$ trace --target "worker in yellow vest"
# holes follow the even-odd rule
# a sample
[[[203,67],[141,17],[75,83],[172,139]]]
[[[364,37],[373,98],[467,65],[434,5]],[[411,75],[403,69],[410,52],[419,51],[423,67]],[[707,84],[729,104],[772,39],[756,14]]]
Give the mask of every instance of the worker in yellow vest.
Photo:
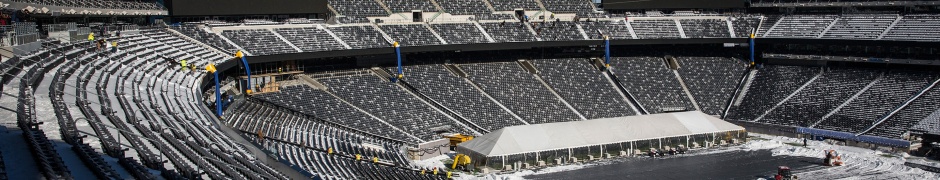
[[[94,44],[95,36],[94,38],[94,33],[92,32],[91,31],[88,35],[88,41],[92,44]]]
[[[333,148],[331,147],[329,148],[328,149],[328,154],[332,155],[333,153]]]
[[[357,161],[360,161],[361,159],[361,155],[360,154],[356,154],[355,157]]]
[[[188,67],[187,62],[188,61],[184,59],[180,61],[181,68],[184,70]]]
[[[378,158],[377,157],[373,157],[372,161],[373,159],[373,163],[378,163]]]
[[[446,171],[447,178],[450,179],[452,178],[452,172],[448,171],[447,173]]]
[[[438,174],[438,169],[436,166],[433,170],[433,174],[436,175]]]

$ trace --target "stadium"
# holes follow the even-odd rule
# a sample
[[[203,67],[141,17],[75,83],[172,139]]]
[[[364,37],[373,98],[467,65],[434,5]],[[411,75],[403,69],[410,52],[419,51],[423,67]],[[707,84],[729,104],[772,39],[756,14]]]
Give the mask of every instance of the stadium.
[[[0,180],[13,179],[608,179],[940,179],[940,0],[708,0],[277,0],[0,0],[0,91]]]

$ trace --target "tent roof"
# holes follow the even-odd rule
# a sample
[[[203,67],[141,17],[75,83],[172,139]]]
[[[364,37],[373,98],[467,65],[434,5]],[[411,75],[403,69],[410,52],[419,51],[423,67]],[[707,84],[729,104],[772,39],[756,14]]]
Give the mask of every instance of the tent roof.
[[[698,134],[744,130],[744,128],[703,113],[698,111],[681,112],[611,118],[579,121],[513,126],[497,130],[458,145],[460,149],[466,149],[487,156],[497,156],[571,148],[625,142],[648,139],[654,139]]]

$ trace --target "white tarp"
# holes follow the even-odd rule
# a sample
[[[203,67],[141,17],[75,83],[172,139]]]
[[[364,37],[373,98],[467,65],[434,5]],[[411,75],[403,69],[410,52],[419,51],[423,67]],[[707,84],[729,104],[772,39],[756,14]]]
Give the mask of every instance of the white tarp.
[[[744,128],[703,113],[698,111],[681,112],[611,118],[580,121],[515,126],[496,130],[467,142],[461,143],[458,148],[475,152],[485,156],[498,156],[561,149],[625,142],[648,139],[652,139],[710,133],[744,130]]]

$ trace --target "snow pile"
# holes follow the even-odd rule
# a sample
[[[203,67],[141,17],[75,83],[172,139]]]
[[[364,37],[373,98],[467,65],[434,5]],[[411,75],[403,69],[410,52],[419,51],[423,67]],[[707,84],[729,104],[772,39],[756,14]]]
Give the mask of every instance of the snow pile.
[[[940,179],[940,174],[930,172],[904,165],[905,159],[903,154],[884,156],[886,153],[862,148],[834,145],[818,141],[808,141],[808,147],[784,146],[779,146],[770,148],[774,156],[786,155],[787,156],[795,156],[819,158],[821,162],[825,155],[824,150],[836,150],[846,165],[806,172],[798,172],[796,175],[803,178],[820,179]],[[761,140],[749,142],[742,147],[753,147],[766,148],[766,146],[748,146],[751,144],[766,144],[770,141],[774,141],[782,143],[802,143],[802,139],[796,138],[764,136],[760,135],[758,137],[768,138],[771,140]]]
[[[423,160],[419,160],[413,161],[413,164],[419,169],[432,169],[436,167],[436,168],[441,169],[448,169],[450,168],[441,161],[453,158],[450,154],[444,154],[439,156],[428,159]]]

